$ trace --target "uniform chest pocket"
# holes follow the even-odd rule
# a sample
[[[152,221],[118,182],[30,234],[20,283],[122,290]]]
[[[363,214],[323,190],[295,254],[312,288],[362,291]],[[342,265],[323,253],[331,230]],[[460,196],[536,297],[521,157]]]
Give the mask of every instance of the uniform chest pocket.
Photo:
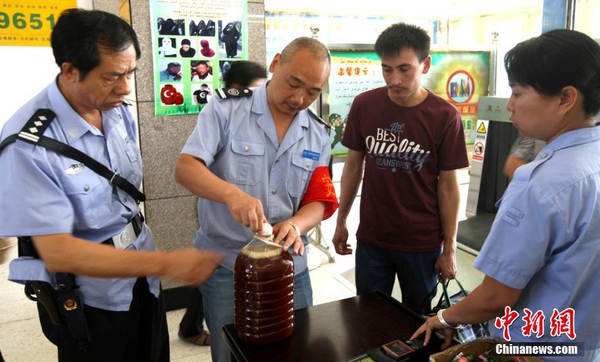
[[[301,197],[306,187],[309,177],[309,176],[316,166],[316,161],[314,160],[302,157],[302,154],[292,154],[292,159],[288,181],[288,190],[289,194],[293,197]]]
[[[65,177],[62,182],[65,193],[73,206],[75,221],[74,229],[98,228],[104,222],[110,218],[112,214],[110,204],[112,187],[107,182],[103,183],[99,175],[86,168],[82,173]]]
[[[125,151],[130,162],[132,163],[137,162],[137,156],[136,152],[129,146],[125,148]]]
[[[126,177],[130,183],[139,188],[141,183],[142,175],[141,161],[138,157],[139,151],[136,146],[130,143],[125,147],[125,152],[130,163],[131,169],[127,172],[123,172],[122,176]]]
[[[237,140],[232,140],[231,147],[231,155],[225,175],[227,181],[230,182],[241,185],[255,185],[260,182],[260,178],[262,173],[262,165],[264,161],[265,149],[265,145],[260,143]]]

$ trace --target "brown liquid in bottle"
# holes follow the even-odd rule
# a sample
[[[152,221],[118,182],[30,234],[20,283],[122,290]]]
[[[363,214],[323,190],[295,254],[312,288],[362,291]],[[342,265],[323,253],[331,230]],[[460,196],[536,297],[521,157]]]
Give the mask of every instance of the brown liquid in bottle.
[[[294,280],[293,261],[291,255],[280,247],[263,243],[264,242],[255,240],[244,248],[237,257],[234,270],[235,329],[239,337],[248,343],[265,344],[277,341],[287,337],[293,332],[294,321],[293,284]]]

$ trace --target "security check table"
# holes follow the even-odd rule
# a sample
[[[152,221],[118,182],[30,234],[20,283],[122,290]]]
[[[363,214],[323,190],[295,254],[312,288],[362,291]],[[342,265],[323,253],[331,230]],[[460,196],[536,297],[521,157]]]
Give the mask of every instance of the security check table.
[[[382,345],[395,340],[406,341],[423,322],[423,318],[394,299],[376,290],[372,293],[319,305],[295,311],[293,335],[285,339],[268,345],[255,345],[247,344],[238,337],[233,324],[223,326],[224,337],[230,349],[232,362],[267,362],[271,361],[292,362],[343,362],[352,360],[356,357]],[[428,361],[429,355],[438,352],[441,341],[434,337],[429,346],[413,354],[411,361]]]

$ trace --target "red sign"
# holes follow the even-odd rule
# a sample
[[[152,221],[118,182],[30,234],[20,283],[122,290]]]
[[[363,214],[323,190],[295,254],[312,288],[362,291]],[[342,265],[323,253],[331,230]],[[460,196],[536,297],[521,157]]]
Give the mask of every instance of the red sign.
[[[483,161],[484,149],[485,145],[481,142],[476,142],[474,146],[473,157],[473,159],[479,161]]]

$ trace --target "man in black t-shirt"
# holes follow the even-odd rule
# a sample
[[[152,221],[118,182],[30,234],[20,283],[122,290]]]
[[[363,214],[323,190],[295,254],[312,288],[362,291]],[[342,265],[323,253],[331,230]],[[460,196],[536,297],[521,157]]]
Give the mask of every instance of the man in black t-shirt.
[[[209,96],[213,95],[211,94],[209,86],[206,84],[202,84],[200,89],[196,90],[193,94],[195,100],[197,104],[202,105],[208,103],[209,97]]]

